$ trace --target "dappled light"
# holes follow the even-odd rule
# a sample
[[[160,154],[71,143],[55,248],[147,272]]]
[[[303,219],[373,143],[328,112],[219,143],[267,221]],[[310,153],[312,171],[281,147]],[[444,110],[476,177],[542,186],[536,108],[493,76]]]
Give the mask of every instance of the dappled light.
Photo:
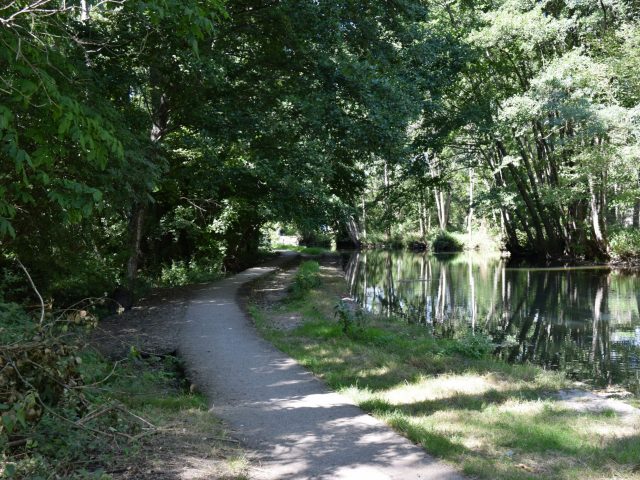
[[[359,327],[346,334],[333,317],[331,301],[343,298],[341,272],[335,271],[325,281],[323,287],[310,294],[306,303],[289,305],[262,311],[261,326],[269,325],[270,318],[288,312],[300,313],[306,322],[294,330],[282,330],[272,327],[267,334],[273,341],[366,411],[381,419],[429,452],[455,463],[467,473],[490,479],[573,478],[598,479],[618,475],[622,478],[633,478],[634,459],[640,452],[640,411],[603,391],[598,394],[576,389],[573,383],[561,372],[548,371],[531,364],[509,364],[491,356],[491,349],[477,354],[474,346],[462,348],[457,338],[439,338],[423,326],[378,315],[365,317]]]
[[[0,477],[15,480],[81,478],[124,480],[226,479],[290,480],[459,480],[464,476],[480,480],[634,480],[640,477],[640,447],[637,437],[640,377],[640,0],[0,0]],[[209,425],[218,415],[227,425]]]

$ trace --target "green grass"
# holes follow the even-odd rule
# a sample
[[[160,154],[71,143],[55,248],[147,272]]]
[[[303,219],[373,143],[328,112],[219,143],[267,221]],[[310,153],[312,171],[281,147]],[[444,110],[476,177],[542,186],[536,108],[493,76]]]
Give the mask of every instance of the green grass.
[[[310,247],[299,245],[296,246],[279,244],[272,247],[277,250],[286,250],[293,251],[304,254],[309,255],[321,255],[330,252],[331,250],[327,248],[321,247]]]
[[[484,479],[640,479],[640,424],[616,416],[613,412],[581,413],[567,409],[554,399],[553,393],[572,385],[561,373],[547,371],[532,365],[510,365],[493,358],[467,339],[435,339],[422,328],[391,320],[367,316],[359,328],[346,335],[334,317],[334,308],[345,288],[342,278],[322,268],[323,285],[308,292],[304,297],[270,308],[252,308],[256,324],[266,337],[319,376],[332,388],[348,395],[364,410],[385,421],[395,429],[430,452],[452,463],[466,473]],[[294,312],[303,315],[304,323],[295,330],[285,331],[270,328],[272,318]]]

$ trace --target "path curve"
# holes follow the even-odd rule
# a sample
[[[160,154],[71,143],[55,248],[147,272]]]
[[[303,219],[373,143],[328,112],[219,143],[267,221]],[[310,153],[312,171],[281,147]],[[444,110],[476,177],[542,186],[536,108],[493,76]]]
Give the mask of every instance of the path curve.
[[[243,443],[257,454],[259,466],[251,472],[252,478],[268,480],[277,479],[376,480],[388,479],[407,480],[416,479],[463,480],[462,476],[447,465],[425,454],[423,450],[394,432],[386,425],[363,412],[345,397],[329,390],[324,384],[292,359],[261,338],[239,305],[237,299],[238,289],[246,283],[275,270],[274,266],[252,268],[204,288],[188,305],[180,337],[180,352],[196,385],[212,402],[212,411],[236,431]],[[292,258],[284,254],[279,263]]]

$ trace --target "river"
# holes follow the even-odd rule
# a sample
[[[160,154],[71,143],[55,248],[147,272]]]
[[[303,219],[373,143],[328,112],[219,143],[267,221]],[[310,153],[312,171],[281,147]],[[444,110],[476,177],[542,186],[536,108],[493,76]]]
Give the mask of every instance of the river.
[[[510,362],[531,362],[549,369],[564,370],[570,377],[597,387],[621,387],[640,395],[640,270],[622,270],[599,266],[563,266],[547,267],[519,264],[489,254],[467,253],[455,255],[436,255],[391,251],[364,251],[344,255],[343,264],[351,295],[364,310],[393,319],[422,325],[436,336],[450,336],[469,331],[490,336],[496,345],[495,354]]]

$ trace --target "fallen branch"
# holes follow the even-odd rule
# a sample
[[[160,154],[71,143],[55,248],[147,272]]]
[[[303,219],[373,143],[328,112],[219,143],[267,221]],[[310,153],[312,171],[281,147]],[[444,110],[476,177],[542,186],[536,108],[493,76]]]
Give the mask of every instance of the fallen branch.
[[[19,259],[15,258],[17,263],[26,275],[31,286],[37,295],[40,302],[41,311],[40,322],[38,323],[42,324],[44,320],[45,314],[45,305],[42,297],[35,285],[28,271]]]
[[[28,440],[27,438],[21,438],[23,439],[19,439],[11,441],[8,442],[7,445],[8,448],[12,448],[20,446],[26,445],[26,444]]]
[[[88,414],[75,422],[78,425],[82,425],[87,422],[94,419],[99,417],[115,409],[113,405],[108,406],[94,411]]]
[[[229,438],[221,437],[213,436],[215,437],[208,437],[214,440],[229,442],[233,443],[240,444],[241,442],[237,440]]]
[[[121,406],[118,406],[117,409],[126,414],[138,420],[147,425],[151,428],[155,430],[157,427],[145,419],[137,415],[132,412]]]

